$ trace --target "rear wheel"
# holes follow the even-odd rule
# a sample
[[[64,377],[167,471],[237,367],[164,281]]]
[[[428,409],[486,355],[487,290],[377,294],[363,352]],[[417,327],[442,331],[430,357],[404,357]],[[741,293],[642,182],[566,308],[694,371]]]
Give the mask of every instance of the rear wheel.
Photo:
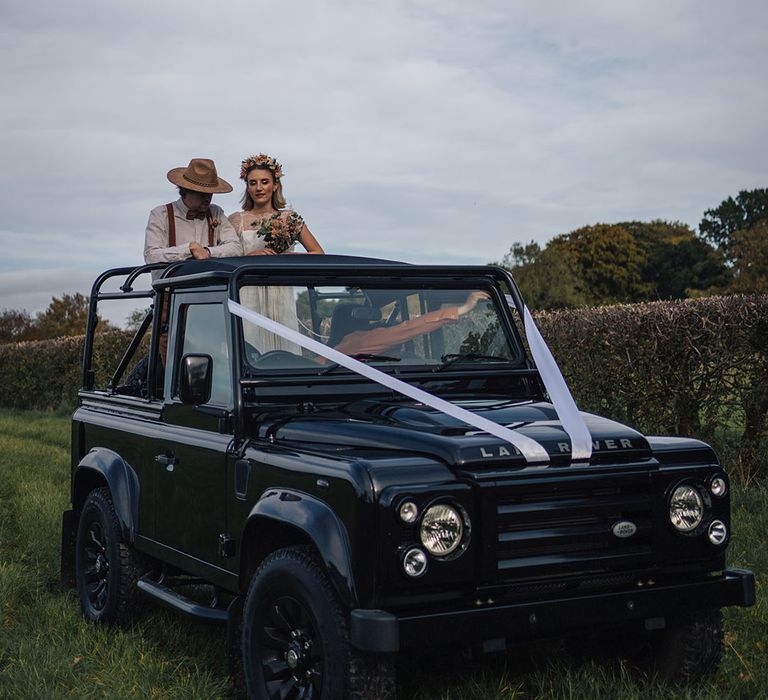
[[[723,619],[720,609],[707,609],[680,613],[667,617],[664,629],[647,632],[640,621],[633,622],[617,629],[593,635],[568,638],[567,643],[573,657],[580,661],[592,660],[601,663],[609,663],[619,658],[626,659],[631,667],[641,672],[645,676],[656,676],[666,681],[680,685],[696,684],[716,670],[722,658],[723,648]]]
[[[82,611],[88,619],[113,624],[127,624],[133,619],[139,608],[140,596],[137,586],[137,582],[142,573],[142,559],[124,539],[121,525],[115,512],[109,488],[103,487],[94,490],[87,496],[79,520],[76,543],[76,582]]]
[[[683,685],[697,683],[716,670],[721,661],[723,652],[723,617],[720,609],[708,609],[684,613],[667,619],[667,628],[657,633],[651,643],[653,655],[653,666],[658,675],[671,682]]]
[[[243,669],[249,698],[325,700],[350,697],[359,700],[381,700],[394,697],[394,678],[391,661],[378,657],[374,658],[354,653],[349,642],[347,617],[338,602],[323,569],[313,556],[311,548],[281,549],[266,558],[253,576],[243,610],[242,639]]]

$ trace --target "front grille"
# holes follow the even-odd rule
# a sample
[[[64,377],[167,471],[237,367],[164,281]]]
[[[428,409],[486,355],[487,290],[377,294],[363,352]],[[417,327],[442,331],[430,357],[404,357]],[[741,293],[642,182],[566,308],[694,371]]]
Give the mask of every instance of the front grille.
[[[495,528],[496,544],[491,576],[496,582],[551,579],[551,577],[593,575],[644,568],[652,564],[652,501],[647,473],[625,476],[587,477],[580,481],[561,482],[530,480],[495,489]],[[631,537],[619,538],[613,532],[612,527],[620,521],[628,521],[636,525],[637,531]]]

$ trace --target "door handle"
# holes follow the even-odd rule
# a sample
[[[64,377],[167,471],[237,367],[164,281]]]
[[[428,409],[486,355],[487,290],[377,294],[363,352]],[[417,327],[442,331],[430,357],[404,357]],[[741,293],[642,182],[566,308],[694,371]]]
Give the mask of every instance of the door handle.
[[[155,461],[160,464],[165,465],[167,471],[171,472],[174,470],[174,466],[178,463],[178,461],[173,454],[160,454],[155,456]]]

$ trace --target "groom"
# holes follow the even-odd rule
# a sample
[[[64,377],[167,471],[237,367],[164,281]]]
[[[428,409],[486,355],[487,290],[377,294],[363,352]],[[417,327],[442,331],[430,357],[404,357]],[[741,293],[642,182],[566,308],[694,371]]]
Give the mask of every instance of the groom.
[[[239,237],[219,206],[210,204],[213,193],[227,193],[232,191],[231,185],[218,176],[214,163],[211,159],[193,158],[187,167],[174,168],[167,173],[168,180],[178,186],[180,197],[177,201],[154,208],[150,213],[145,235],[144,258],[146,263],[173,262],[192,258],[202,260],[212,257],[228,257],[244,255]]]

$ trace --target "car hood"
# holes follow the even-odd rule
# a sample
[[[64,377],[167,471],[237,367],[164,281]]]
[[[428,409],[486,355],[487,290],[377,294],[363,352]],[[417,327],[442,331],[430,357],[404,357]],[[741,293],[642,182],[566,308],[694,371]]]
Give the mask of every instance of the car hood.
[[[444,413],[410,400],[365,399],[330,409],[320,409],[308,414],[282,419],[262,428],[276,440],[296,441],[328,446],[400,451],[425,454],[451,465],[475,468],[492,468],[497,465],[526,465],[525,459],[513,445],[468,425]],[[570,464],[570,439],[551,404],[546,402],[503,402],[490,400],[454,402],[460,406],[496,423],[509,427],[540,443],[550,455],[552,464]],[[624,463],[647,459],[652,455],[644,436],[625,425],[587,413],[581,413],[593,439],[592,464]]]

